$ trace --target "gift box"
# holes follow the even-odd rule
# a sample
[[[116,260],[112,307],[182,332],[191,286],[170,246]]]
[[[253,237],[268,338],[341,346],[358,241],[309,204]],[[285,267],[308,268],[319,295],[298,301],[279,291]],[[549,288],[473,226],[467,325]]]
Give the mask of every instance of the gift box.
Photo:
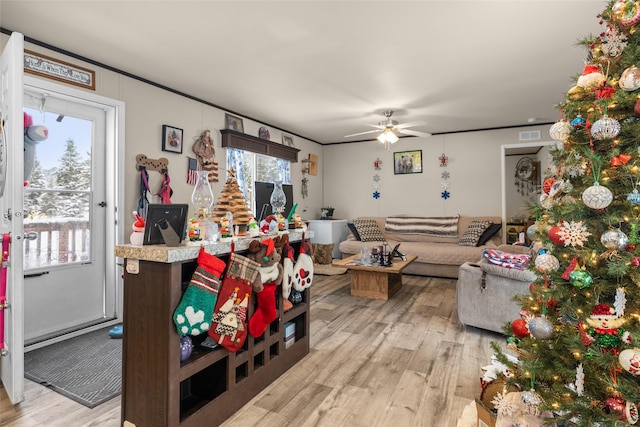
[[[483,404],[481,400],[475,399],[476,404],[477,416],[477,427],[495,427],[496,424],[497,414],[493,411],[488,408]]]

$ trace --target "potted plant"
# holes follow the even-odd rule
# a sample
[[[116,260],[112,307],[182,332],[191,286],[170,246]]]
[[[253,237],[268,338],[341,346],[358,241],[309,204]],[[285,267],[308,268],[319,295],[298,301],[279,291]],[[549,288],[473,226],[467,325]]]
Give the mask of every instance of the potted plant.
[[[329,207],[325,207],[321,208],[321,219],[332,219],[333,216],[334,208],[330,206]]]

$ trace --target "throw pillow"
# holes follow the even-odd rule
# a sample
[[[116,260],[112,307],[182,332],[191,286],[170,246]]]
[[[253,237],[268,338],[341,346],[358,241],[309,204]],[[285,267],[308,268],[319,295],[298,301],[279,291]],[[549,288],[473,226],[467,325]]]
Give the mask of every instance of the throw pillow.
[[[355,239],[355,240],[360,241],[361,239],[356,227],[353,223],[347,223],[348,227]]]
[[[334,246],[333,242],[332,244],[312,244],[313,249],[313,253],[314,263],[319,264],[332,264],[332,253]]]
[[[360,240],[364,242],[373,241],[385,241],[384,237],[375,220],[363,220],[357,219],[352,222],[355,226],[360,237]]]
[[[498,224],[493,224],[489,225],[484,232],[480,237],[476,246],[481,246],[487,243],[501,228],[502,224],[500,223]]]
[[[477,246],[479,240],[482,235],[488,226],[492,224],[492,220],[473,220],[469,225],[467,229],[460,240],[459,245],[468,246]]]

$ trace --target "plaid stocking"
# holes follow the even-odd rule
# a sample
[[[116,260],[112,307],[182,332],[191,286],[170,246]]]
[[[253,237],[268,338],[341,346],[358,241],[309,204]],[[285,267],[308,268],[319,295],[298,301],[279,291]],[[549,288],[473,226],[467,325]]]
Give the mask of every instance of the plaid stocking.
[[[234,352],[238,351],[245,342],[247,334],[246,320],[253,284],[259,273],[259,264],[243,256],[231,253],[227,272],[223,280],[216,306],[213,313],[212,324],[208,334],[212,339],[229,351]]]

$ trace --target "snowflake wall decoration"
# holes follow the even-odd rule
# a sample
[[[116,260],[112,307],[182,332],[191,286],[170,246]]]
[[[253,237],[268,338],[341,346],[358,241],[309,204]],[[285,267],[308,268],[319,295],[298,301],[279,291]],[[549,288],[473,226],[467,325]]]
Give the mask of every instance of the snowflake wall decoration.
[[[441,187],[445,190],[448,190],[450,185],[450,182],[448,181],[444,181],[441,183]]]
[[[447,171],[445,171],[441,173],[441,178],[444,180],[448,180],[450,177],[450,173]]]
[[[570,222],[564,221],[558,232],[558,236],[561,241],[563,241],[565,246],[582,247],[591,234],[583,221],[572,221]]]
[[[441,197],[446,200],[447,199],[451,196],[450,195],[449,191],[446,191],[446,190],[441,193]]]
[[[373,198],[375,199],[379,199],[380,197],[380,193],[378,191],[374,191],[373,194]]]

